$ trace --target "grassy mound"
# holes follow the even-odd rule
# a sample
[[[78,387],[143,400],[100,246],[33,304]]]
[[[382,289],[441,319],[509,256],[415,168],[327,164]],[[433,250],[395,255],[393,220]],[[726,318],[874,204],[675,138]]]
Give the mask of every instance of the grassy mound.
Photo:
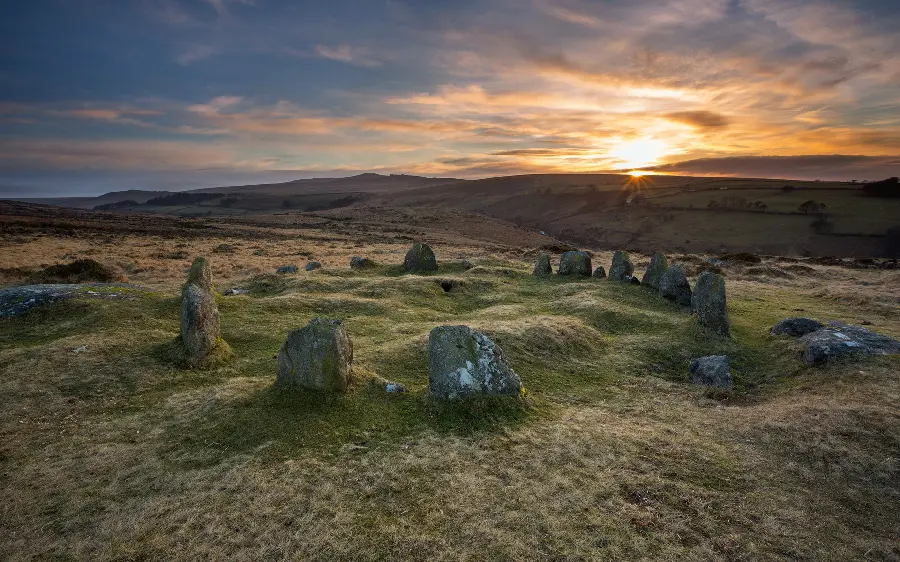
[[[113,282],[123,281],[124,277],[114,269],[91,259],[81,259],[67,264],[56,264],[38,271],[29,278],[29,283],[45,283],[49,284],[66,283]]]

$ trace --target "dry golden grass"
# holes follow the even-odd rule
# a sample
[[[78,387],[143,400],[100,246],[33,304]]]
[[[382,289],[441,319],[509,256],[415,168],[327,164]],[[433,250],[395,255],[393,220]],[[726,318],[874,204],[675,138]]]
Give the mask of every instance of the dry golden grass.
[[[183,560],[256,559],[301,560],[899,560],[900,390],[897,358],[878,358],[813,370],[798,363],[794,342],[766,334],[772,322],[794,314],[872,323],[872,329],[900,337],[895,273],[818,266],[792,271],[788,262],[765,260],[763,266],[787,271],[791,277],[746,273],[746,267],[726,267],[734,340],[711,343],[694,325],[690,316],[641,288],[601,281],[537,280],[529,276],[534,247],[493,242],[434,245],[441,263],[467,257],[478,266],[470,272],[449,264],[432,277],[397,274],[407,243],[374,242],[366,245],[344,234],[305,228],[281,238],[112,236],[110,244],[49,236],[3,245],[4,267],[34,268],[75,253],[114,264],[136,264],[128,278],[154,290],[131,301],[72,300],[0,324],[0,487],[0,555],[7,559]],[[426,333],[439,323],[466,323],[497,339],[530,392],[524,406],[495,402],[448,409],[427,399]],[[273,392],[274,355],[289,330],[317,315],[343,317],[355,347],[356,374],[401,381],[412,391],[395,397],[361,385],[343,397]],[[178,331],[177,291],[193,255],[209,255],[217,287],[254,286],[255,294],[219,298],[224,336],[236,355],[225,365],[203,370],[182,370],[165,358],[165,346]],[[732,354],[737,393],[719,401],[687,383],[686,361],[708,351]],[[251,277],[306,260],[303,252],[325,264],[324,270],[262,281]],[[386,265],[365,272],[350,272],[349,257],[358,253]],[[611,252],[596,252],[595,265],[609,266]],[[184,260],[157,257],[173,250],[189,254]],[[222,242],[236,247],[233,253],[211,252]],[[640,275],[648,257],[635,255]]]

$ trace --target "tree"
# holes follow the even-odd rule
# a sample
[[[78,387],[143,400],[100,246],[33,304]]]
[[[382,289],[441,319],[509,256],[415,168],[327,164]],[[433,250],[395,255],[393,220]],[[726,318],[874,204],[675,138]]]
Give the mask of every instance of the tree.
[[[900,198],[900,178],[896,177],[892,177],[881,181],[865,184],[862,188],[863,193],[868,196],[896,198]]]
[[[824,212],[826,205],[818,203],[813,200],[808,200],[802,204],[798,207],[798,211],[805,214],[820,214]]]

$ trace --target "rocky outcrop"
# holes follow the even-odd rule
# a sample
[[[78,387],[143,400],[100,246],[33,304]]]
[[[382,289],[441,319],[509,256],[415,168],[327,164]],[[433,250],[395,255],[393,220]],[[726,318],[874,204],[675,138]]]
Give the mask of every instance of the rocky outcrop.
[[[689,369],[691,374],[693,384],[707,386],[729,390],[733,390],[733,380],[730,371],[730,362],[728,357],[723,355],[716,355],[696,358],[691,361]]]
[[[798,340],[803,347],[801,358],[808,365],[820,365],[841,357],[865,355],[877,355],[896,354],[900,353],[900,341],[890,337],[875,333],[863,327],[845,324],[841,322],[833,321],[824,328],[805,334]]]
[[[590,277],[592,273],[592,268],[591,259],[587,252],[581,251],[568,251],[562,254],[558,271],[558,275],[577,275]]]
[[[423,243],[415,243],[406,254],[404,261],[404,270],[411,272],[428,272],[437,270],[437,264],[435,255],[431,247]]]
[[[438,326],[431,331],[429,337],[429,386],[432,396],[444,399],[452,399],[475,395],[518,395],[522,390],[521,380],[505,360],[501,348],[486,336],[466,326]]]
[[[687,307],[691,306],[692,296],[692,290],[681,266],[676,264],[669,267],[663,275],[660,281],[659,288],[660,295],[664,298],[675,302],[680,305]]]
[[[647,286],[655,290],[658,290],[663,276],[668,269],[668,262],[666,256],[660,253],[656,253],[652,257],[649,265],[641,281],[642,285]]]
[[[697,315],[700,325],[709,331],[722,336],[729,336],[730,328],[727,310],[725,280],[722,275],[706,271],[699,276],[691,302],[692,312]]]
[[[543,277],[552,275],[552,269],[549,256],[545,253],[541,252],[538,256],[534,269],[533,274],[535,276]]]
[[[291,332],[278,355],[278,366],[276,385],[282,387],[301,387],[309,389],[342,392],[346,390],[350,382],[353,353],[352,344],[340,320],[314,318],[304,327]]]
[[[609,279],[626,283],[630,283],[634,272],[634,267],[627,252],[626,252],[620,250],[615,252],[609,272]]]

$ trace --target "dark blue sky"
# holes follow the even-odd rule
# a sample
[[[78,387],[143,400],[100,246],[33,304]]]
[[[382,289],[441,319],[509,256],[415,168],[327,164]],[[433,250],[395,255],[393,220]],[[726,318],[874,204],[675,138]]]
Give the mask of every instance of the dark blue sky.
[[[740,155],[743,175],[754,157],[849,154],[868,158],[822,160],[821,178],[874,179],[897,171],[900,130],[900,3],[877,1],[747,0],[601,1],[573,0],[352,1],[196,0],[37,0],[1,3],[0,20],[0,195],[96,193],[134,187],[180,189],[226,183],[377,171],[472,177],[541,171],[555,172],[642,168],[700,159],[706,168],[692,173],[740,173],[727,167]],[[798,176],[789,159],[762,159],[765,175]],[[771,170],[772,161],[785,163],[783,171]]]

